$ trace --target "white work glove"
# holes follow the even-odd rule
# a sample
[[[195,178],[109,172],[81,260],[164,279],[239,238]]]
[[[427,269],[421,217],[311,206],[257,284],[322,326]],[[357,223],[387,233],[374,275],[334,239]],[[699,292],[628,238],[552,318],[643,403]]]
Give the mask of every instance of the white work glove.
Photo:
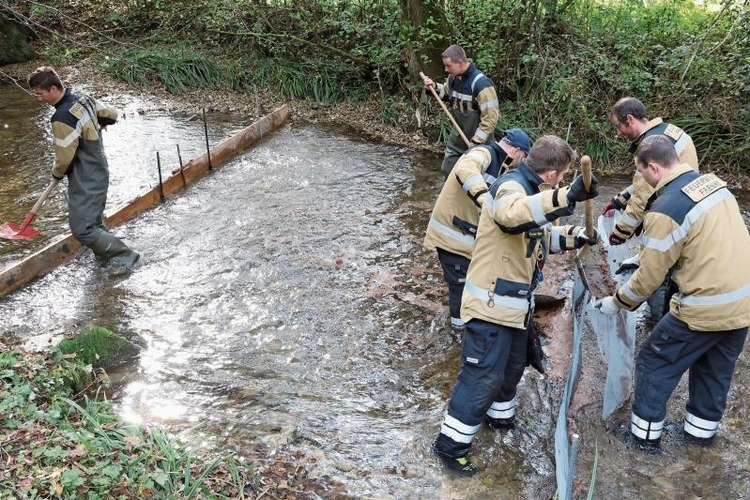
[[[615,272],[616,276],[617,275],[630,271],[633,271],[639,267],[639,253],[634,256],[623,260],[621,264]]]
[[[615,301],[613,297],[609,296],[602,299],[593,301],[593,307],[601,311],[601,313],[609,316],[616,315],[620,310],[620,308]]]

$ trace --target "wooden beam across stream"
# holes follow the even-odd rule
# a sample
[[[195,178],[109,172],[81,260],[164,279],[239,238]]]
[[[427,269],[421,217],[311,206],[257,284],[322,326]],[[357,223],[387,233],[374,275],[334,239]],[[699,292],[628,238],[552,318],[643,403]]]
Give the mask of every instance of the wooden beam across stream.
[[[35,279],[70,261],[82,251],[82,246],[70,232],[40,250],[0,272],[0,297],[4,297]],[[196,180],[209,172],[209,152],[189,161],[173,172],[163,183],[131,201],[110,215],[105,217],[105,222],[108,228],[116,227],[160,203],[163,195],[168,197],[179,192]],[[267,135],[273,132],[286,122],[289,116],[289,105],[283,105],[254,123],[221,142],[210,150],[210,166],[217,167],[237,156]]]

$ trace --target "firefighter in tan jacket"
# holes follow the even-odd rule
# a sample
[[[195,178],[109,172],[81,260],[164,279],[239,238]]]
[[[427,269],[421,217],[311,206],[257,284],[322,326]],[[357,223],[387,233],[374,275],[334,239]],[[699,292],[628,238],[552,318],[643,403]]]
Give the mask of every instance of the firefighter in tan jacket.
[[[663,122],[662,118],[648,119],[645,107],[641,101],[631,96],[618,100],[610,113],[610,122],[615,126],[618,136],[623,136],[630,140],[629,152],[633,155],[642,139],[654,135],[662,135],[672,141],[680,162],[690,165],[696,172],[699,168],[697,154],[692,138],[683,130],[675,125]],[[621,245],[636,233],[644,219],[647,201],[653,193],[653,189],[642,177],[640,173],[636,171],[631,185],[617,195],[604,206],[603,215],[612,215],[612,209],[625,210],[609,237],[610,245]]]
[[[750,250],[750,237],[736,201],[724,182],[712,174],[701,175],[689,165],[680,163],[671,142],[662,135],[643,139],[635,154],[635,166],[654,191],[644,223],[644,232],[638,267],[633,275],[615,294],[595,304],[604,314],[617,314],[620,309],[634,310],[659,286],[671,269],[674,292],[670,301],[670,310],[659,322],[641,348],[636,359],[636,380],[630,425],[616,429],[616,434],[630,445],[653,451],[658,449],[664,427],[667,401],[685,371],[689,370],[689,395],[682,431],[689,441],[707,446],[713,441],[726,406],[727,396],[736,361],[742,350],[750,322],[750,267],[746,263]]]
[[[469,268],[462,301],[461,316],[466,325],[462,355],[463,365],[452,394],[442,426],[433,448],[446,467],[462,475],[472,475],[478,470],[467,457],[473,439],[485,420],[492,428],[512,428],[515,420],[515,392],[527,362],[527,338],[533,310],[532,291],[539,280],[546,255],[581,247],[585,244],[596,244],[598,235],[588,239],[584,228],[573,226],[555,226],[550,223],[562,216],[572,215],[577,202],[597,196],[597,182],[594,177],[587,193],[579,176],[569,187],[558,187],[574,160],[575,153],[565,141],[555,136],[542,136],[535,143],[526,162],[501,177],[490,189],[491,197],[483,204],[473,256]]]
[[[498,142],[474,147],[465,153],[454,166],[439,195],[429,221],[424,242],[425,248],[436,249],[438,256],[449,291],[450,322],[452,327],[458,329],[463,328],[464,324],[460,317],[461,298],[469,262],[472,254],[480,210],[489,188],[499,175],[525,157],[530,150],[529,139],[526,133],[519,128],[505,130],[503,138]]]
[[[630,140],[629,152],[633,155],[642,139],[658,134],[668,138],[676,150],[680,163],[689,164],[697,173],[698,165],[696,149],[690,136],[680,128],[672,124],[666,123],[660,118],[648,120],[645,107],[641,101],[632,97],[626,97],[617,101],[610,113],[610,121],[615,126],[618,136],[623,136]],[[608,240],[611,245],[620,245],[636,234],[640,232],[645,214],[648,200],[653,193],[653,188],[645,181],[640,173],[636,171],[631,185],[617,195],[604,206],[603,215],[612,216],[615,209],[622,211],[614,229],[610,234]],[[648,299],[652,323],[658,322],[668,309],[667,296],[668,292],[666,282]]]
[[[452,116],[471,144],[466,144],[457,129],[453,128],[446,142],[446,148],[441,170],[446,178],[461,155],[471,146],[479,144],[490,144],[494,142],[494,134],[499,116],[499,103],[495,88],[491,80],[469,59],[461,46],[453,44],[441,54],[444,67],[449,76],[444,84],[436,84],[431,78],[423,76],[424,88],[435,87],[438,97],[450,105]]]

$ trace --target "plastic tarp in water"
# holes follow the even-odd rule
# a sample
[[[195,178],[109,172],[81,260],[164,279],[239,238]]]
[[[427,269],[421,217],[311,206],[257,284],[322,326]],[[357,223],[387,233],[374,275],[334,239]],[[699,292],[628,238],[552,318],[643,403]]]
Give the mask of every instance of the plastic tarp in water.
[[[604,390],[603,418],[606,418],[629,399],[632,385],[635,339],[635,313],[622,311],[616,316],[605,316],[592,307],[590,294],[583,284],[581,277],[577,276],[572,295],[573,313],[573,338],[572,357],[567,380],[559,410],[555,433],[555,448],[557,495],[558,500],[571,500],[573,496],[573,487],[576,471],[576,436],[571,440],[568,435],[567,412],[574,393],[581,370],[581,344],[587,317],[592,330],[595,332],[600,351],[607,364],[607,375]],[[619,286],[630,278],[631,273],[614,275],[623,260],[629,257],[628,245],[611,246],[605,241],[610,275]],[[605,240],[614,227],[617,218],[600,216],[598,222],[598,232]]]
[[[567,417],[567,411],[574,394],[581,368],[581,342],[584,326],[586,310],[590,308],[589,303],[590,296],[578,275],[572,294],[573,314],[573,339],[572,356],[568,376],[558,414],[555,433],[555,448],[556,478],[558,490],[557,499],[562,500],[570,500],[572,496],[572,488],[575,477],[575,447],[572,447],[568,436]]]
[[[600,351],[607,364],[607,375],[604,389],[602,417],[606,419],[629,399],[632,385],[634,364],[636,321],[636,313],[622,310],[619,314],[612,316],[605,315],[588,304],[585,314],[588,318],[590,326],[595,333]],[[617,217],[599,216],[598,227],[599,234],[604,235],[604,245],[607,250],[607,259],[609,264],[611,276],[615,281],[618,288],[629,279],[633,271],[629,271],[616,275],[615,273],[624,259],[628,258],[629,249],[627,244],[612,246],[606,241],[606,237],[614,228]]]

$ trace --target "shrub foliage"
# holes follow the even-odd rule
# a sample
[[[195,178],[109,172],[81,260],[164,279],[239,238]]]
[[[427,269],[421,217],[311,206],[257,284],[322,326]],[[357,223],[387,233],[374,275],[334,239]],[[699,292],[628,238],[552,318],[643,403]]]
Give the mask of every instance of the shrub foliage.
[[[224,0],[216,3],[203,0],[128,0],[114,4],[100,0],[52,0],[31,3],[24,0],[0,1],[0,15],[11,12],[14,19],[24,19],[37,34],[49,57],[66,63],[90,55],[108,56],[107,67],[123,80],[142,85],[161,85],[175,94],[193,86],[221,86],[238,91],[256,86],[280,91],[289,99],[307,98],[324,102],[375,97],[383,106],[382,119],[392,123],[393,100],[401,100],[400,126],[415,128],[414,108],[431,106],[422,130],[436,140],[442,133],[440,111],[425,100],[417,74],[421,67],[438,73],[440,65],[425,55],[438,53],[451,42],[463,45],[480,68],[494,80],[501,100],[500,129],[518,125],[532,132],[564,135],[571,123],[571,142],[580,152],[591,155],[599,167],[619,168],[631,165],[624,141],[616,141],[606,114],[619,97],[634,95],[646,104],[650,114],[682,125],[693,137],[705,167],[739,171],[750,167],[750,19],[747,0],[725,0],[720,4],[697,5],[693,0],[656,0],[647,3],[630,0],[299,0]]]

